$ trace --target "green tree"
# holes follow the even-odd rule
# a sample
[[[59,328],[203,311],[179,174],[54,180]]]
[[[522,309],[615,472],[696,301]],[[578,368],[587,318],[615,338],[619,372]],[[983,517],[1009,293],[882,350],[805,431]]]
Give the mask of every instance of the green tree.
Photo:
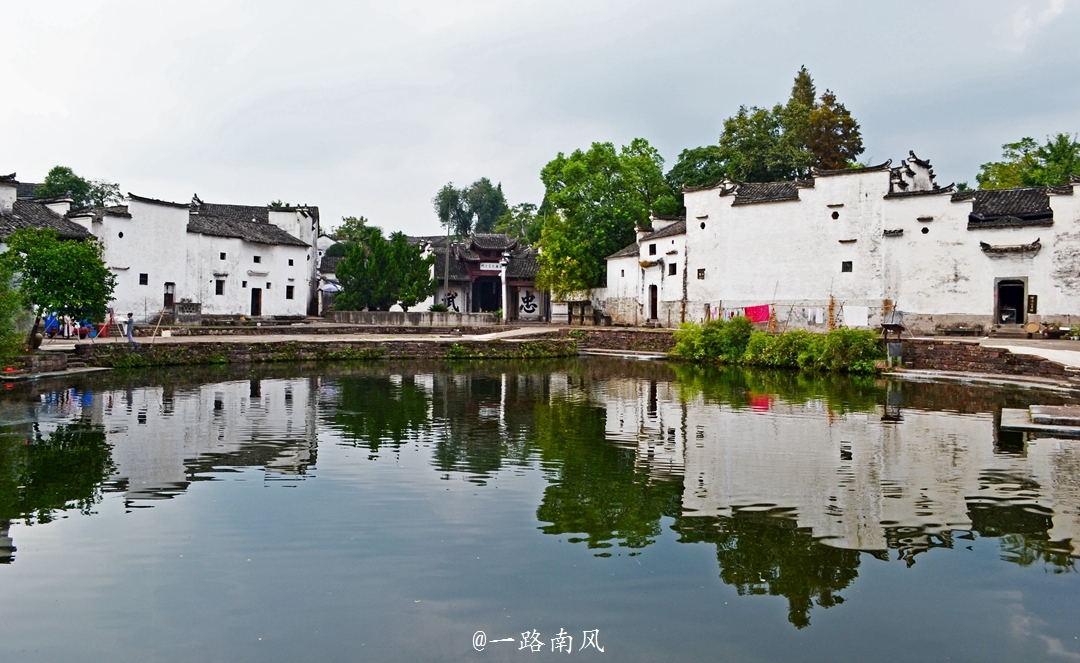
[[[354,216],[344,216],[341,223],[330,235],[335,241],[342,242],[357,241],[362,238],[367,227],[368,220],[362,216],[358,217]]]
[[[635,228],[648,226],[650,212],[658,202],[669,205],[674,202],[673,192],[663,176],[663,159],[646,140],[638,138],[618,151],[612,143],[593,143],[588,151],[577,150],[568,156],[560,153],[542,169],[541,178],[546,188],[545,201],[556,213],[547,216],[539,243],[542,249],[537,284],[562,296],[573,291],[596,286],[601,282],[606,266],[604,258],[635,240]]]
[[[387,310],[396,303],[406,310],[434,293],[436,281],[430,277],[430,267],[434,261],[434,256],[423,257],[420,247],[410,243],[404,233],[396,232],[385,238],[380,228],[372,226],[361,226],[355,238],[345,242],[345,257],[338,265],[336,273],[343,290],[335,296],[335,307],[339,310]]]
[[[116,204],[122,201],[119,185],[102,180],[90,181],[76,174],[71,168],[63,166],[55,166],[50,170],[42,184],[35,189],[34,195],[41,198],[64,197],[71,198],[74,209],[90,206],[103,207],[112,204]]]
[[[397,303],[406,311],[435,293],[438,281],[431,277],[431,267],[435,261],[434,254],[424,257],[420,246],[410,243],[407,236],[399,231],[391,234],[389,240],[389,252],[390,260],[387,269],[394,281],[392,295],[397,299]]]
[[[508,209],[497,221],[494,227],[495,232],[506,234],[511,237],[519,238],[529,244],[536,244],[539,240],[542,232],[544,218],[537,210],[537,206],[531,203],[521,203]]]
[[[17,330],[18,320],[25,311],[26,307],[19,291],[13,286],[14,274],[10,261],[0,260],[0,361],[6,362],[23,348],[24,338]]]
[[[725,178],[745,182],[764,182],[779,181],[808,176],[812,166],[827,169],[845,168],[854,163],[857,156],[864,151],[859,124],[832,91],[828,90],[815,101],[816,89],[805,65],[797,72],[789,98],[786,103],[767,108],[741,106],[737,114],[725,120],[718,145],[689,149],[682,152],[677,163],[667,175],[669,183],[679,191],[684,186],[697,186],[715,183]]]
[[[95,237],[75,242],[60,240],[53,229],[24,228],[16,231],[6,241],[9,249],[0,259],[15,274],[22,299],[35,311],[35,322],[30,334],[35,335],[40,314],[53,312],[79,320],[99,321],[104,319],[116,284],[116,278],[101,259],[102,245]]]
[[[483,177],[465,188],[457,189],[452,182],[445,185],[438,191],[432,202],[442,225],[447,226],[456,236],[466,236],[473,232],[486,233],[493,232],[499,218],[505,214],[509,209],[500,184],[494,186],[488,178]]]
[[[1052,138],[1048,136],[1045,144],[1041,145],[1032,137],[1024,137],[1020,141],[1003,145],[1003,157],[1001,161],[985,163],[980,168],[980,173],[975,176],[980,189],[997,189],[1052,185],[1068,183],[1072,176],[1080,175],[1080,145],[1075,136],[1060,133]]]

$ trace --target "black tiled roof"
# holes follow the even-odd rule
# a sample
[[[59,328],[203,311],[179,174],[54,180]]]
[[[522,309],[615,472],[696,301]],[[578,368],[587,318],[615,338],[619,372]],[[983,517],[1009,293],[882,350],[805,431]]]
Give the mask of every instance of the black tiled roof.
[[[128,198],[134,201],[150,204],[179,208],[189,209],[190,205],[185,203],[180,203],[139,196],[128,191]]]
[[[507,278],[518,280],[530,280],[535,279],[539,266],[536,250],[531,247],[520,247],[512,251],[507,268]]]
[[[280,228],[267,222],[247,222],[198,214],[190,214],[186,231],[212,236],[231,237],[254,243],[273,245],[286,245],[308,247],[309,245]]]
[[[652,233],[643,237],[641,242],[643,242],[683,234],[686,232],[686,221],[684,217],[679,220],[660,230]]]
[[[624,248],[617,252],[607,256],[607,259],[611,259],[629,257],[635,257],[640,255],[640,246],[637,242]]]
[[[323,256],[320,262],[319,268],[319,272],[323,274],[332,273],[336,273],[338,265],[345,256]]]
[[[476,233],[471,236],[471,247],[479,248],[485,250],[497,250],[504,251],[516,247],[518,242],[517,238],[510,238],[508,235],[500,233]]]
[[[105,215],[126,218],[132,218],[126,205],[118,205],[116,206],[88,208],[69,212],[68,217],[83,216],[88,216],[92,217],[94,221],[100,221]]]
[[[972,212],[969,214],[968,229],[1035,226],[1053,226],[1053,211],[1049,203],[1049,196],[1047,187],[997,190],[982,190],[974,192]]]
[[[949,193],[953,193],[955,183],[942,187],[935,186],[933,189],[906,191],[891,191],[885,195],[885,198],[902,198],[944,194]],[[956,202],[955,194],[952,200]]]
[[[225,221],[269,223],[269,208],[264,206],[256,206],[208,203],[200,201],[191,205],[192,211],[200,216],[211,217]],[[291,211],[286,208],[281,208],[276,211]]]
[[[25,228],[50,228],[56,231],[61,239],[79,240],[88,238],[92,235],[83,227],[64,217],[57,214],[41,203],[29,200],[16,200],[11,211],[0,212],[0,238],[6,238],[18,229]]]
[[[434,269],[434,276],[441,282],[444,277],[446,266],[446,249],[438,246],[433,252],[436,257]],[[450,281],[466,282],[470,281],[465,267],[459,260],[451,259],[450,264]]]
[[[35,197],[35,190],[42,185],[39,183],[18,182],[17,197],[20,198],[31,198]]]
[[[693,186],[685,185],[682,188],[683,193],[707,190],[720,187],[726,182],[725,178],[710,184]]]
[[[795,181],[787,181],[771,183],[739,183],[735,190],[735,199],[732,205],[740,205],[789,201],[794,201],[799,199],[798,191],[799,183]]]
[[[16,173],[12,173],[7,175],[0,175],[0,183],[17,183],[16,179]]]

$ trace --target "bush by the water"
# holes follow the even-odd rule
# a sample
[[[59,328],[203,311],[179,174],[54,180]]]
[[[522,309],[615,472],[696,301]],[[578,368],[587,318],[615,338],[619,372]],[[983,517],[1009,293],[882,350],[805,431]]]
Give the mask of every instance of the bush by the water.
[[[675,356],[693,361],[725,364],[857,373],[870,373],[875,371],[874,361],[883,358],[877,332],[869,330],[836,329],[824,335],[798,330],[775,335],[754,330],[752,323],[745,317],[737,317],[729,321],[712,320],[704,323],[683,323],[674,334],[676,345],[672,352]]]

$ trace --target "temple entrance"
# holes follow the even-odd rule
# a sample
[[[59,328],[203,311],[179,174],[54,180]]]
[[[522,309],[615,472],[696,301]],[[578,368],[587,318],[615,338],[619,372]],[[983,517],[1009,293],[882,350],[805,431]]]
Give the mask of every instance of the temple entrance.
[[[1026,284],[1023,280],[1015,279],[1006,279],[997,282],[995,324],[1000,325],[1023,325],[1026,320]]]
[[[649,319],[654,320],[658,319],[658,287],[655,285],[649,285],[649,308],[650,314]]]
[[[472,285],[472,312],[494,312],[502,309],[501,294],[501,281],[499,277],[484,276],[476,278]]]

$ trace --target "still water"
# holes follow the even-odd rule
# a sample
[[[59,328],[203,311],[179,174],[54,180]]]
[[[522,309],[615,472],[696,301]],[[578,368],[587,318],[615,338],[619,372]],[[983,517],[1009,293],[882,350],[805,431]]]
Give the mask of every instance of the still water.
[[[1080,659],[1080,441],[1026,438],[997,430],[1000,408],[1063,402],[1046,394],[969,387],[717,370],[617,360],[429,365],[396,363],[117,373],[71,381],[11,384],[0,402],[0,661],[519,661],[564,656],[621,661],[1064,661]]]

